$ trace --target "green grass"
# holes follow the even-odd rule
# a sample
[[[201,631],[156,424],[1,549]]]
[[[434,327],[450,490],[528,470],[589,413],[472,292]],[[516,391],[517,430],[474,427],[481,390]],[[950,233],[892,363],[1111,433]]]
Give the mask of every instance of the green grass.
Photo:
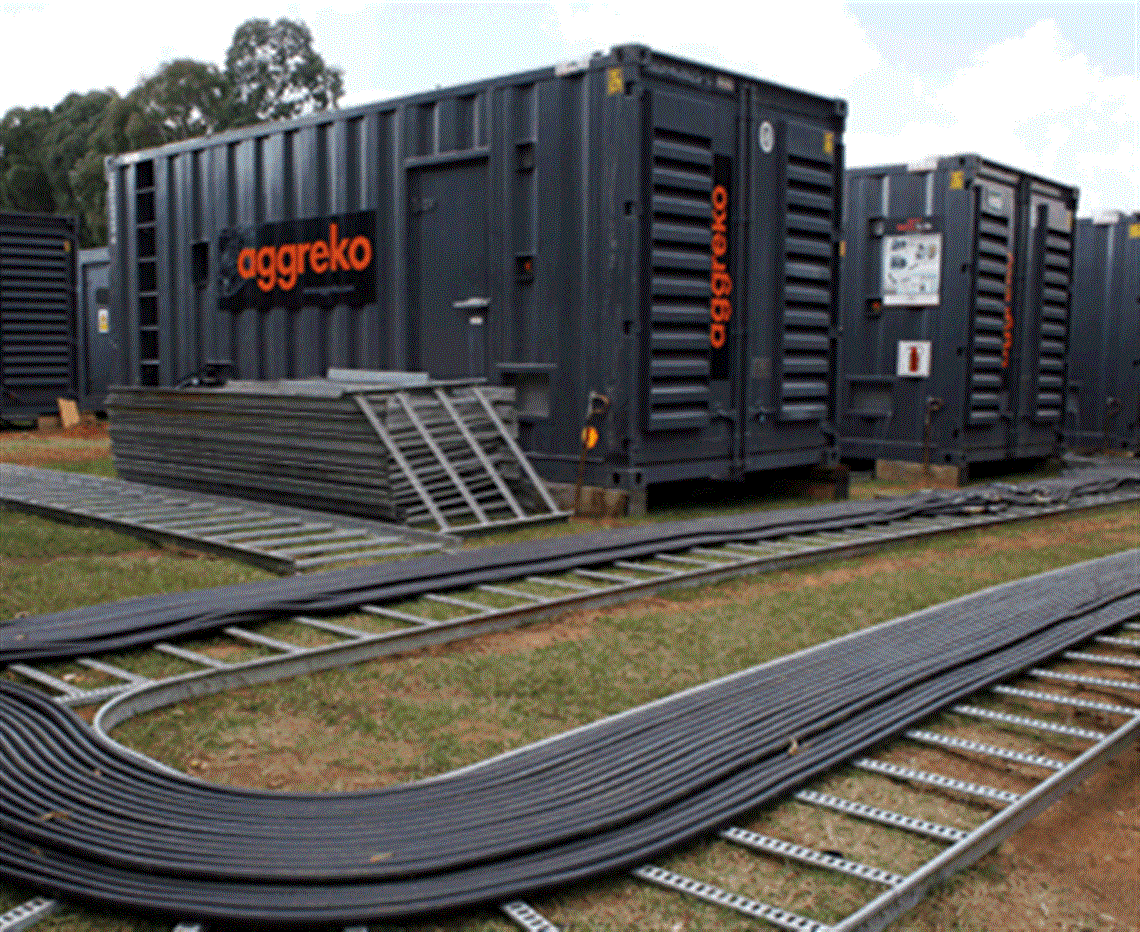
[[[647,600],[425,652],[209,697],[132,720],[115,732],[118,739],[165,762],[213,780],[290,789],[356,789],[436,774],[728,673],[986,586],[1140,545],[1140,516],[1133,505],[899,544],[867,557],[658,594]],[[221,560],[155,549],[115,533],[63,526],[4,511],[0,548],[0,617],[20,611],[47,611],[148,592],[174,591],[264,577],[264,573]],[[757,928],[723,911],[622,879],[589,884],[533,902],[564,929],[618,932],[653,929],[716,932]],[[862,885],[810,874],[792,883],[786,871],[721,844],[696,845],[663,864],[702,877],[830,919],[871,892]],[[957,918],[971,900],[1006,888],[1003,876],[986,860],[925,902],[896,928],[926,932],[945,929],[998,932],[983,916]],[[140,931],[171,927],[75,909],[36,926],[45,932]],[[794,504],[763,494],[699,501],[692,510],[656,510],[648,520]],[[504,932],[515,927],[489,911],[439,923],[401,927],[413,932]],[[772,831],[801,822],[800,815],[785,805],[762,816],[758,825]],[[32,893],[0,885],[0,911]],[[567,531],[558,525],[495,538],[522,539]],[[156,676],[182,667],[149,655]],[[969,812],[942,819],[970,824]],[[844,844],[869,845],[867,838],[843,838]],[[267,632],[290,635],[287,621]],[[129,666],[138,653],[111,660]],[[606,524],[635,524],[647,519],[623,519]],[[1077,903],[1072,915],[1094,915]],[[835,786],[853,778],[840,773]]]
[[[153,547],[132,537],[98,529],[75,527],[0,508],[0,619],[43,613],[145,595],[195,589],[269,578],[269,573],[227,560]]]

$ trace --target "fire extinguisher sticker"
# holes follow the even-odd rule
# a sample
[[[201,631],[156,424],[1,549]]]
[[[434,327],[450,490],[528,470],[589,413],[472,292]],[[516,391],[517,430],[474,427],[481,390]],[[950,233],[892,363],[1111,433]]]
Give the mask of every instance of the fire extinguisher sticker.
[[[897,366],[897,373],[898,377],[925,378],[930,377],[931,367],[932,345],[929,340],[917,340],[913,341],[901,340],[898,343]]]

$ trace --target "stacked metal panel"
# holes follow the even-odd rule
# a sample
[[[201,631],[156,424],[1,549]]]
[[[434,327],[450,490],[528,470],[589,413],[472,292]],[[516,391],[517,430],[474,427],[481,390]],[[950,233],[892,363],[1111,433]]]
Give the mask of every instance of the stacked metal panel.
[[[1073,256],[1073,222],[1078,190],[971,154],[933,159],[919,164],[860,168],[847,173],[842,319],[843,333],[839,403],[841,454],[851,458],[929,462],[963,469],[972,463],[1048,456],[1060,450]]]
[[[114,386],[108,398],[112,451],[119,475],[128,480],[409,523],[455,532],[565,516],[535,484],[533,475],[513,440],[516,425],[512,390],[465,383],[378,384],[374,381],[313,379],[270,382],[234,381],[219,387],[157,388]]]
[[[1065,432],[1067,445],[1080,450],[1129,449],[1140,453],[1140,212],[1129,214],[1111,212],[1095,219],[1083,219],[1077,222],[1076,264],[1073,287],[1073,319],[1069,347],[1069,380]]]
[[[695,477],[740,478],[749,471],[833,462],[844,103],[630,45],[553,67],[174,144],[109,160],[108,204],[112,227],[112,324],[123,341],[119,380],[126,384],[173,385],[211,358],[232,360],[241,379],[309,378],[335,366],[426,371],[436,378],[480,377],[518,391],[520,442],[546,479],[573,483],[579,472],[585,409],[598,435],[583,464],[586,484],[643,493],[648,484]]]
[[[21,421],[56,411],[58,398],[78,400],[80,377],[78,350],[84,335],[76,331],[75,259],[78,245],[75,218],[28,214],[0,213],[0,420]]]

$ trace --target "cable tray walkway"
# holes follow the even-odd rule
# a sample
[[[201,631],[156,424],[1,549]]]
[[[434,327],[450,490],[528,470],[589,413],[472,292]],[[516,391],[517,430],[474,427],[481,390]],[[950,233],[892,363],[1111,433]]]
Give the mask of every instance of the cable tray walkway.
[[[0,502],[14,509],[52,518],[109,528],[158,543],[226,556],[285,576],[306,569],[324,568],[357,560],[373,561],[436,550],[458,543],[454,537],[378,521],[276,505],[249,502],[200,492],[176,490],[105,477],[0,463]]]
[[[375,516],[448,534],[470,534],[567,519],[570,513],[558,507],[517,442],[513,390],[466,380],[415,383],[415,374],[372,373],[355,370],[330,370],[330,378],[269,381],[232,381],[220,386],[178,388],[114,387],[108,399],[112,452],[120,476],[155,485],[201,490],[331,512]]]
[[[949,876],[970,866],[1140,739],[1140,676],[1136,671],[1134,643],[1117,644],[1102,634],[1085,643],[1123,647],[1123,652],[1102,657],[1121,677],[1108,680],[1054,669],[1072,663],[1071,651],[981,690],[859,758],[783,796],[755,814],[762,819],[790,806],[832,821],[813,830],[809,819],[796,832],[822,834],[819,838],[787,839],[793,828],[766,828],[763,832],[737,825],[722,828],[708,843],[746,850],[760,866],[766,861],[786,875],[799,868],[860,880],[871,894],[840,919],[824,921],[684,873],[673,867],[645,864],[629,872],[635,880],[753,919],[760,927],[800,932],[880,932],[891,926]],[[124,696],[105,705],[94,723],[103,733],[142,712],[173,704],[196,690],[162,689],[157,681],[139,691],[152,694],[141,703]],[[58,901],[39,897],[0,914],[0,932],[27,929],[59,908]],[[558,932],[562,928],[529,903],[517,899],[500,904],[499,910],[524,932]],[[928,799],[959,826],[935,820],[922,813]],[[174,932],[202,932],[206,927],[191,918],[174,925]],[[1012,685],[1025,681],[1050,680],[1049,691]],[[924,752],[923,770],[896,762]],[[1096,729],[1071,727],[1074,713],[1094,722]],[[1115,701],[1094,701],[1083,696],[1108,691]],[[853,850],[834,851],[836,837],[848,839]],[[876,784],[895,788],[889,802],[876,791]],[[1140,630],[1135,619],[1115,628],[1121,633]],[[854,776],[838,791],[834,781],[844,773]],[[1050,750],[1048,758],[1034,751],[1037,741]],[[1028,787],[1015,792],[1001,786],[1019,783]],[[893,856],[908,863],[877,865]],[[367,932],[368,927],[352,926],[344,932]],[[859,775],[870,774],[871,782],[858,783]],[[983,705],[991,708],[988,714],[977,715]],[[858,842],[854,826],[867,838]]]

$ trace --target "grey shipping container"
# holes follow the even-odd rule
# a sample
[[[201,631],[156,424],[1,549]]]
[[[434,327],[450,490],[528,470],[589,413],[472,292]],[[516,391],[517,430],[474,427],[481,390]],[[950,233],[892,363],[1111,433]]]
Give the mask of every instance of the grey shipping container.
[[[83,336],[76,328],[76,278],[77,228],[75,218],[37,214],[0,213],[0,420],[11,422],[28,421],[57,410],[57,398],[79,400],[79,353]]]
[[[252,379],[322,375],[330,367],[426,371],[438,378],[479,376],[517,389],[522,444],[546,479],[574,481],[587,409],[600,437],[585,459],[589,484],[631,489],[689,477],[740,478],[747,471],[834,461],[838,238],[845,103],[629,46],[560,66],[179,144],[109,160],[113,327],[122,338],[120,379],[126,384],[173,385],[214,358],[232,360],[236,377]]]
[[[1096,219],[1081,219],[1077,223],[1072,319],[1069,350],[1068,404],[1065,435],[1068,445],[1079,450],[1129,449],[1140,452],[1140,212],[1129,214],[1112,212]]]
[[[972,463],[1048,456],[1060,451],[1077,190],[971,154],[931,159],[919,164],[859,168],[846,173],[841,368],[839,391],[841,454],[848,458],[937,463],[964,470]]]
[[[115,367],[117,345],[111,328],[109,278],[109,249],[103,247],[80,250],[78,261],[78,328],[84,335],[80,364],[82,407],[87,410],[104,411],[107,392]]]

